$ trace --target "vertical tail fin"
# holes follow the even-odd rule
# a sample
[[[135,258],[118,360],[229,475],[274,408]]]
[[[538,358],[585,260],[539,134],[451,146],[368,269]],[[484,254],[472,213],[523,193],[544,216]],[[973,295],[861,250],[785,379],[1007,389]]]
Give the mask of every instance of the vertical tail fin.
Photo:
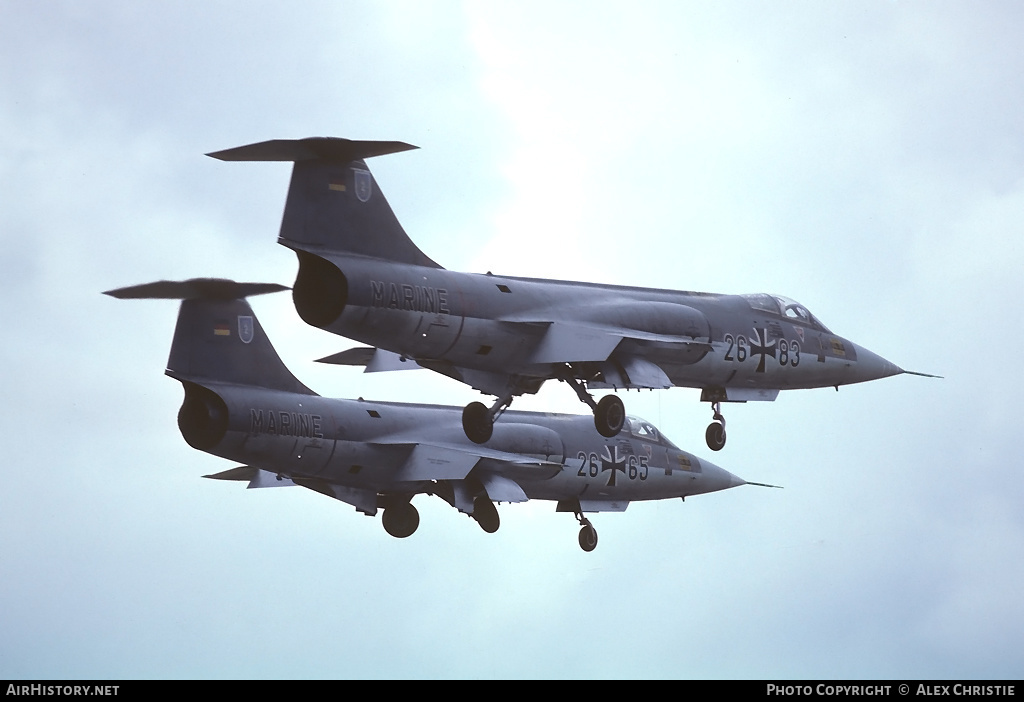
[[[112,290],[104,293],[120,299],[182,299],[166,373],[179,380],[198,383],[217,382],[240,384],[305,394],[315,394],[293,376],[281,360],[245,298],[252,295],[281,291],[288,288],[276,284],[242,283],[220,279],[194,279],[182,282],[164,281]]]
[[[322,252],[352,253],[405,263],[441,268],[415,245],[403,229],[365,163],[366,158],[418,148],[402,142],[358,141],[335,138],[316,137],[298,140],[272,140],[207,154],[222,161],[293,161],[294,165],[280,232],[281,242],[295,249]]]

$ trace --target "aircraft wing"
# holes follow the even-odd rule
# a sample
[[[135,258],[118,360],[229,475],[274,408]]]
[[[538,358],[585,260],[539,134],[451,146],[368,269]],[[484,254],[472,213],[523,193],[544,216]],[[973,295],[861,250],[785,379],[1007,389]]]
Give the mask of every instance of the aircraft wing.
[[[559,322],[538,323],[518,322],[513,325],[521,324],[531,327],[530,331],[535,333],[537,326],[548,327],[528,361],[534,363],[552,363],[594,361],[605,361],[625,336],[621,333],[579,324]],[[339,365],[365,366],[366,372],[409,369],[421,367],[414,360],[403,358],[394,352],[372,347],[355,347],[317,360],[316,362]],[[643,335],[645,340],[655,340],[648,338],[658,335]]]
[[[275,473],[252,466],[245,465],[202,477],[214,479],[237,481],[248,481],[247,489],[300,486],[328,496],[351,505],[361,512],[371,516],[375,515],[377,510],[377,495],[376,491],[344,487],[318,478],[297,478],[293,479],[278,477]]]
[[[371,347],[355,347],[317,360],[316,362],[339,365],[363,366],[366,373],[375,372],[418,369],[422,367],[413,360],[383,349]]]
[[[240,466],[214,474],[202,476],[205,478],[236,481],[248,481],[247,489],[281,487],[288,487],[297,485],[291,480],[286,478],[278,478],[274,473],[251,466]]]
[[[501,395],[509,385],[509,375],[455,366],[446,362],[436,362],[425,360],[421,364],[412,359],[403,358],[396,353],[373,347],[355,347],[317,360],[316,362],[338,365],[364,366],[364,373],[427,368],[467,384],[475,389],[488,394]]]
[[[667,334],[600,324],[553,321],[549,323],[546,331],[528,360],[532,363],[551,363],[556,364],[582,362],[600,362],[603,381],[591,380],[587,386],[597,389],[608,388],[661,389],[674,386],[666,372],[657,364],[645,357],[645,350],[627,342],[638,342],[643,346],[655,344],[677,347],[684,346],[692,352],[705,353],[713,348],[707,338]],[[519,323],[537,325],[535,321],[523,320]]]
[[[587,322],[543,321],[524,318],[499,320],[512,328],[521,328],[524,337],[539,339],[523,361],[529,365],[580,363],[586,362],[603,364],[604,381],[590,381],[593,388],[663,389],[673,385],[663,369],[645,357],[644,350],[633,345],[622,346],[623,342],[634,342],[642,345],[685,346],[690,353],[704,353],[711,350],[713,345],[707,338],[667,334]],[[355,347],[320,359],[316,362],[340,365],[364,366],[364,372],[375,372],[427,368],[456,379],[488,394],[501,395],[509,389],[511,376],[505,373],[456,366],[446,361],[423,359],[417,361],[383,349],[371,347]],[[616,363],[608,362],[614,353]],[[525,392],[537,392],[539,382],[536,388]]]
[[[493,473],[501,465],[511,464],[520,467],[534,467],[556,472],[562,469],[561,464],[524,455],[491,449],[481,446],[470,446],[461,444],[410,442],[401,440],[385,441],[373,442],[379,445],[396,446],[407,446],[411,449],[408,457],[392,479],[396,481],[451,480],[461,480],[466,478],[472,470],[484,461],[483,468],[489,473]]]
[[[629,500],[578,500],[582,512],[622,512],[626,510],[629,504]]]
[[[523,475],[552,477],[562,470],[563,464],[525,455],[476,446],[442,442],[432,443],[409,441],[397,437],[393,439],[373,442],[380,446],[408,448],[409,452],[404,462],[386,481],[395,483],[452,481],[456,505],[468,513],[472,513],[472,499],[458,499],[459,488],[472,471],[482,484],[491,500],[505,502],[522,502],[530,499],[515,478]],[[377,491],[343,486],[322,478],[280,478],[273,472],[247,465],[234,468],[203,477],[222,480],[247,481],[250,488],[301,486],[347,503],[366,515],[375,515],[378,508]]]
[[[602,361],[607,359],[623,339],[621,334],[581,324],[562,322],[551,322],[537,346],[533,351],[529,359],[530,363],[552,363]]]
[[[662,334],[640,330],[574,322],[548,321],[546,332],[528,360],[533,363],[596,362],[606,361],[623,340],[674,345],[693,345],[708,346],[708,341],[684,336]],[[535,326],[540,322],[529,320],[514,320],[520,324]]]
[[[390,440],[378,441],[373,443],[388,446],[409,446],[410,452],[404,463],[390,479],[396,482],[415,482],[430,481],[446,484],[451,491],[449,502],[467,514],[473,513],[473,498],[466,490],[466,479],[472,477],[482,483],[491,501],[510,502],[524,502],[529,498],[516,479],[546,479],[557,475],[563,468],[562,462],[482,446],[443,442],[414,442],[395,437]]]

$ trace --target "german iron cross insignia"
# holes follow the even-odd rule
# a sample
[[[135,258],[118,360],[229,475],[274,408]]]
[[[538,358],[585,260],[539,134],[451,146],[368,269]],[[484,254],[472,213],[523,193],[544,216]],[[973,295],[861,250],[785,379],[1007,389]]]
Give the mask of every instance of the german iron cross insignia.
[[[765,329],[754,327],[759,343],[755,343],[753,337],[751,340],[751,355],[759,355],[760,357],[756,372],[765,373],[765,360],[766,356],[776,357],[776,340],[772,339],[769,343],[767,339]]]
[[[616,485],[616,471],[621,471],[625,474],[626,455],[619,456],[619,448],[616,444],[612,450],[606,445],[604,448],[601,458],[602,465],[601,472],[610,471],[610,475],[606,486],[613,487]]]

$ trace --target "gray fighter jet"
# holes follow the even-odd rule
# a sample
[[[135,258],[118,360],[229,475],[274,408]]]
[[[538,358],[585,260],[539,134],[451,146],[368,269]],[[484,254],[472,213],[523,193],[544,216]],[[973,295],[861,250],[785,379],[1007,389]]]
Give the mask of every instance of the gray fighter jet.
[[[677,448],[651,424],[639,418],[625,417],[625,429],[612,438],[599,435],[588,416],[509,412],[485,442],[468,442],[461,427],[461,408],[322,398],[296,379],[280,359],[244,297],[287,289],[282,286],[215,279],[195,279],[182,282],[165,281],[113,290],[105,294],[120,298],[182,299],[166,373],[183,384],[185,395],[178,416],[179,431],[192,447],[245,465],[204,477],[248,481],[248,487],[302,486],[343,501],[370,517],[381,508],[384,530],[398,538],[407,537],[416,530],[420,516],[410,501],[417,494],[437,495],[478,522],[487,533],[499,529],[499,516],[494,502],[521,502],[532,499],[557,501],[557,510],[573,512],[581,525],[578,542],[586,552],[595,549],[598,534],[584,513],[625,510],[630,501],[678,498],[749,484],[726,471]]]
[[[629,424],[623,403],[614,393],[596,401],[588,390],[684,387],[701,388],[701,400],[712,403],[713,419],[705,434],[709,448],[720,451],[727,439],[720,402],[773,401],[782,389],[840,386],[909,372],[826,328],[803,304],[777,294],[727,295],[452,272],[430,259],[407,236],[365,164],[366,158],[417,148],[401,142],[354,141],[334,138],[268,141],[209,154],[224,161],[294,161],[294,165],[278,241],[298,254],[299,268],[292,296],[300,317],[309,324],[370,345],[327,357],[324,362],[365,366],[368,372],[423,366],[497,397],[490,407],[475,401],[464,408],[462,420],[466,436],[482,445],[491,437],[494,421],[518,394],[537,392],[546,379],[564,380],[594,412],[594,426],[604,437],[614,437]]]

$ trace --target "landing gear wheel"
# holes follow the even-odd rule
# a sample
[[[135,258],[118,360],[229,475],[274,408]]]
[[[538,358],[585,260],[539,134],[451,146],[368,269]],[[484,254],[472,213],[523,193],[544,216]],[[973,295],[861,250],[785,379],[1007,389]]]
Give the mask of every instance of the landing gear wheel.
[[[598,541],[598,536],[595,528],[588,522],[581,528],[579,535],[579,546],[586,552],[591,552],[596,548]]]
[[[721,412],[721,405],[720,401],[712,401],[713,419],[713,423],[709,425],[706,431],[706,441],[709,448],[714,451],[718,451],[722,449],[726,442],[726,433],[725,429],[726,423],[724,415]]]
[[[405,538],[413,534],[418,527],[419,521],[418,511],[409,503],[402,503],[385,508],[382,517],[382,523],[387,533],[396,538]]]
[[[726,442],[726,435],[724,426],[718,422],[714,422],[709,425],[706,431],[706,441],[709,448],[714,451],[718,451],[722,449]]]
[[[602,436],[609,438],[616,436],[623,428],[625,421],[625,412],[623,403],[617,395],[607,395],[599,401],[594,412],[595,427]]]
[[[498,529],[500,525],[499,515],[493,502],[487,496],[478,496],[474,502],[474,510],[472,516],[486,533],[495,533]]]
[[[467,405],[463,410],[462,421],[465,434],[473,442],[479,444],[485,443],[491,438],[493,431],[493,425],[487,407],[479,402],[474,402]]]

